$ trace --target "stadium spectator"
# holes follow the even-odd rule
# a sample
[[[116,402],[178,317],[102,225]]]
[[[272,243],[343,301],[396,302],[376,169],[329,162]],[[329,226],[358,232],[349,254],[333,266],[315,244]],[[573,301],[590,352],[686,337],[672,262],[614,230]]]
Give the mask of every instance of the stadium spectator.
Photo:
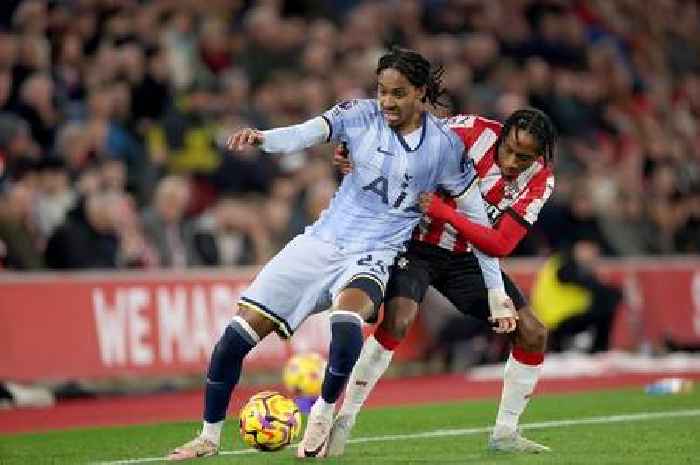
[[[101,181],[101,189],[118,193],[124,193],[127,189],[127,168],[124,162],[117,158],[106,158],[95,165],[98,168]]]
[[[44,240],[51,236],[55,228],[64,223],[68,211],[74,207],[76,200],[76,194],[71,185],[67,169],[63,159],[55,157],[44,157],[39,164],[39,179],[34,211],[39,231]]]
[[[31,137],[30,129],[27,123],[22,119],[10,113],[4,113],[0,115],[0,182],[5,182],[22,177],[28,166],[34,164],[39,153],[39,149]]]
[[[41,239],[36,226],[33,221],[32,208],[32,202],[35,194],[35,190],[31,182],[21,181],[6,185],[6,191],[0,194],[0,266],[3,268],[19,270],[34,270],[41,269],[44,265],[41,249]]]
[[[674,238],[676,249],[689,254],[700,254],[700,189],[696,189],[685,201],[681,225],[677,231]]]
[[[19,92],[19,100],[12,110],[16,114],[23,118],[30,125],[33,139],[38,143],[45,152],[51,149],[54,142],[55,132],[60,116],[54,102],[54,82],[47,73],[35,73],[24,79]]]
[[[169,176],[162,179],[156,188],[152,204],[144,212],[142,221],[148,243],[157,251],[160,266],[167,268],[180,268],[199,263],[196,252],[192,247],[192,223],[184,217],[190,200],[190,187],[187,179],[177,176]]]
[[[77,122],[70,122],[63,125],[57,132],[56,139],[53,151],[53,155],[64,160],[69,173],[72,180],[75,181],[94,159],[96,155],[92,148],[90,138],[87,132],[85,125]]]
[[[532,305],[539,318],[549,329],[549,350],[557,352],[565,350],[571,346],[573,336],[589,330],[594,334],[588,352],[593,353],[608,350],[611,330],[618,305],[622,298],[622,292],[616,287],[602,282],[594,273],[595,265],[600,253],[599,246],[596,242],[588,240],[579,240],[569,248],[551,257],[538,274],[532,293]]]
[[[147,249],[144,241],[135,240],[133,229],[126,229],[122,227],[124,221],[131,216],[131,206],[125,195],[113,192],[97,192],[89,195],[70,212],[64,224],[58,227],[49,239],[45,253],[45,259],[48,267],[55,269],[71,269],[104,268],[110,269],[145,266],[148,262]]]
[[[644,205],[642,199],[638,195],[623,193],[619,193],[615,199],[609,203],[607,210],[600,217],[600,227],[606,241],[611,247],[615,254],[619,256],[638,256],[648,254],[653,250],[654,239],[654,226],[644,212]]]
[[[271,256],[271,246],[266,229],[261,221],[260,215],[247,203],[232,197],[221,197],[210,210],[199,217],[194,225],[193,238],[193,248],[196,256],[201,261],[196,265],[217,266],[236,266],[262,264]]]

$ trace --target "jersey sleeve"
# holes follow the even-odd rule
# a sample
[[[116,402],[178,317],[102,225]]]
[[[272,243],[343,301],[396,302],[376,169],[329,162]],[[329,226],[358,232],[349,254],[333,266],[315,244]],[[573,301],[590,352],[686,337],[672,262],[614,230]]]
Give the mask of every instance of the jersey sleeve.
[[[442,161],[438,181],[438,185],[448,193],[451,197],[459,197],[476,181],[476,172],[472,163],[467,160],[464,153],[464,145],[453,133],[449,139],[453,142],[447,145],[443,153]]]
[[[476,130],[475,126],[476,120],[476,115],[455,115],[444,120],[449,128],[458,135],[467,149],[473,144]]]
[[[468,157],[474,161],[475,165],[479,163],[484,157],[493,147],[497,140],[502,128],[502,124],[498,121],[492,120],[475,115],[457,115],[444,120],[449,128],[458,136],[464,145],[467,152]]]
[[[528,231],[520,222],[508,215],[502,217],[495,229],[491,228],[485,214],[483,202],[479,202],[474,194],[470,197],[465,194],[456,201],[459,211],[439,196],[434,196],[427,211],[428,216],[450,223],[457,231],[478,249],[491,256],[502,257],[509,255]],[[472,210],[471,215],[468,210]]]
[[[336,105],[322,115],[329,127],[330,131],[328,141],[335,142],[347,142],[352,133],[365,131],[370,125],[372,120],[372,116],[377,113],[377,108],[375,103],[370,100],[347,100]]]
[[[489,222],[484,203],[479,190],[475,184],[462,194],[456,200],[457,207],[459,211],[472,221],[485,227],[489,227]],[[475,248],[474,252],[478,260],[487,288],[490,289],[503,288],[503,284],[499,261],[497,258],[489,256]],[[455,211],[454,216],[460,216]]]
[[[329,128],[322,117],[317,117],[300,124],[263,131],[264,138],[262,146],[263,151],[271,153],[293,153],[321,143],[327,140],[329,133]]]
[[[551,195],[554,188],[554,177],[550,170],[544,168],[536,177],[531,180],[530,185],[522,197],[513,203],[512,207],[507,210],[514,218],[529,228],[535,223],[542,208]]]

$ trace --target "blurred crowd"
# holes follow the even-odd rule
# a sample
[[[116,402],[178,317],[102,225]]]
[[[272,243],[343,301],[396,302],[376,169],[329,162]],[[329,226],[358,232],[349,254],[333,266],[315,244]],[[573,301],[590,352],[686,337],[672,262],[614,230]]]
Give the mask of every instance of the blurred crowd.
[[[525,105],[540,108],[552,116],[561,136],[556,162],[557,189],[517,255],[543,255],[579,240],[594,241],[607,256],[700,253],[700,3],[695,0],[391,0],[384,1],[222,0],[4,0],[0,5],[0,266],[10,269],[136,268],[246,265],[262,263],[318,216],[334,193],[339,177],[329,160],[333,147],[325,146],[283,157],[250,150],[233,154],[222,149],[226,135],[241,125],[265,128],[296,123],[319,114],[337,101],[374,96],[376,59],[392,44],[414,48],[445,69],[448,108],[443,113],[474,113],[501,120]]]

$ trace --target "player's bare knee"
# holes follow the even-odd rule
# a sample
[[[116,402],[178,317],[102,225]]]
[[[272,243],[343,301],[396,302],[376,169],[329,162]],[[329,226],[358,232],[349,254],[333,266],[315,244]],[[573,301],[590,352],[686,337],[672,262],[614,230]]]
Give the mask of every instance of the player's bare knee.
[[[276,330],[277,326],[273,321],[262,314],[244,305],[239,304],[237,309],[236,316],[241,318],[258,336],[260,340],[261,340],[270,333]]]
[[[365,322],[372,314],[374,306],[373,303],[366,293],[359,289],[355,288],[345,288],[338,296],[333,305],[333,309],[340,310],[350,311],[358,314]]]
[[[395,297],[386,305],[384,317],[381,327],[395,338],[399,340],[404,338],[414,321],[417,315],[418,307],[416,303],[412,300],[404,297]]]
[[[394,336],[398,339],[404,339],[406,336],[413,322],[413,318],[410,318],[406,316],[402,316],[396,323],[394,330]]]
[[[384,331],[394,338],[400,340],[404,338],[407,332],[409,326],[405,321],[395,317],[393,318],[388,318],[384,317],[380,326],[382,329]]]
[[[536,352],[544,352],[546,347],[547,331],[546,327],[538,320],[535,320],[535,321],[530,332],[530,339],[531,351]]]
[[[544,351],[546,347],[547,331],[546,327],[532,314],[533,318],[524,318],[519,324],[515,343],[525,350],[533,352],[540,352]]]
[[[333,305],[333,309],[340,310],[351,311],[357,313],[365,321],[370,321],[375,320],[383,297],[383,288],[373,279],[365,277],[356,277],[350,281],[346,287],[338,294]]]

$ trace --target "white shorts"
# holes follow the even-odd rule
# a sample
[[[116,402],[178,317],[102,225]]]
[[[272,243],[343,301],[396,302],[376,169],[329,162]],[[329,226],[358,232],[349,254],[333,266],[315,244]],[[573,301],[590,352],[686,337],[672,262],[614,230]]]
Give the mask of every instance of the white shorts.
[[[385,249],[360,253],[346,253],[333,244],[321,240],[309,234],[303,234],[296,237],[291,241],[265,265],[239,300],[239,304],[255,310],[276,323],[279,334],[289,338],[302,322],[311,314],[328,309],[339,293],[352,281],[359,278],[365,278],[373,281],[379,286],[383,297],[389,274],[389,266],[393,264],[397,251]]]

